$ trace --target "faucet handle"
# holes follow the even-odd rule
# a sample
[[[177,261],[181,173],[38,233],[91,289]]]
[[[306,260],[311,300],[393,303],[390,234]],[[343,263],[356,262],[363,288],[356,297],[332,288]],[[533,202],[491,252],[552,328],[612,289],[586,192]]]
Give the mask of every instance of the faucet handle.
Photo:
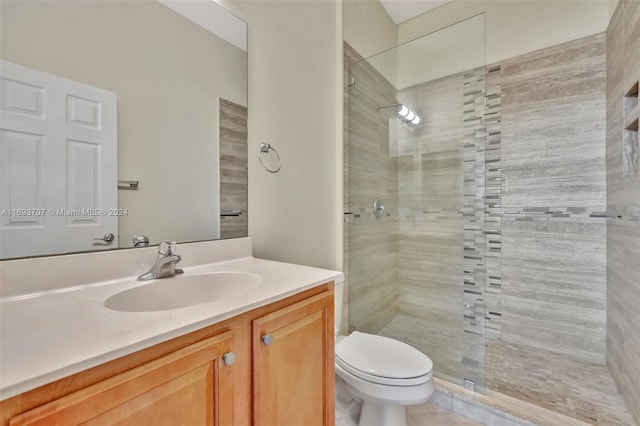
[[[177,246],[177,242],[175,241],[168,240],[164,240],[159,243],[158,249],[158,253],[161,255],[165,256],[169,256],[173,255],[176,251]]]

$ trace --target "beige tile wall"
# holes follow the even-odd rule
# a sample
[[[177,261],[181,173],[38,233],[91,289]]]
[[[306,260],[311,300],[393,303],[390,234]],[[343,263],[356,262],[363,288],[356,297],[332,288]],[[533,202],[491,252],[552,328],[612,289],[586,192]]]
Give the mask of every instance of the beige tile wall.
[[[603,364],[605,353],[606,236],[605,199],[605,36],[601,33],[513,58],[502,63],[502,103],[501,107],[502,149],[502,206],[504,216],[502,226],[502,296],[501,339],[508,342],[553,351],[573,359]]]
[[[221,98],[219,102],[220,120],[220,208],[221,212],[220,223],[220,239],[244,237],[248,235],[248,220],[247,197],[248,186],[247,173],[248,148],[247,143],[247,108],[243,106]]]
[[[377,333],[393,316],[397,310],[398,289],[397,274],[396,202],[397,174],[396,163],[389,155],[389,126],[385,120],[381,120],[380,115],[388,112],[377,108],[397,103],[395,88],[367,63],[361,62],[350,67],[350,77],[345,67],[346,83],[352,76],[356,82],[351,88],[345,87],[345,110],[347,114],[349,132],[345,134],[345,212],[350,212],[345,217],[345,253],[349,253],[346,259],[349,314],[348,323],[356,327],[358,331]],[[383,200],[389,215],[381,219],[374,217],[372,205],[375,199]],[[345,42],[345,64],[352,64],[362,58]],[[347,101],[350,92],[352,96],[351,103]]]
[[[607,32],[607,209],[609,215],[607,229],[607,366],[634,416],[636,422],[640,425],[640,308],[640,192],[640,172],[623,177],[623,133],[624,111],[622,98],[629,88],[640,79],[640,2],[628,0],[620,0]]]

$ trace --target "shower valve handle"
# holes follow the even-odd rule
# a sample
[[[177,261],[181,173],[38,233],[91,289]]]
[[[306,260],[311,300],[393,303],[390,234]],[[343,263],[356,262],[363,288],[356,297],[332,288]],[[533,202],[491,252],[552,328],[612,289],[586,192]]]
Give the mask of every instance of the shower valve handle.
[[[383,218],[386,214],[386,210],[384,204],[381,199],[376,199],[373,204],[373,212],[375,217],[379,219]]]

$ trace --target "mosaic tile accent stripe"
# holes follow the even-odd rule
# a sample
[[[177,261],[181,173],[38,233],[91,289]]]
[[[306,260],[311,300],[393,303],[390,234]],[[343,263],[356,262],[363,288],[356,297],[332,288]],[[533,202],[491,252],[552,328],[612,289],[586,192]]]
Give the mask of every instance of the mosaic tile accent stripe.
[[[485,293],[485,282],[487,275],[485,256],[486,246],[485,225],[485,145],[486,141],[485,114],[485,68],[481,67],[463,74],[463,119],[464,139],[463,158],[463,204],[464,242],[463,321],[465,334],[463,363],[469,367],[470,376],[464,376],[475,381],[477,386],[484,387],[484,347],[486,310]]]
[[[502,276],[501,267],[502,237],[502,207],[501,203],[502,193],[501,125],[501,66],[487,66],[485,75],[486,81],[486,96],[485,117],[486,133],[485,156],[485,196],[484,200],[485,212],[484,228],[486,249],[485,254],[486,275],[485,279],[486,315],[486,334],[488,338],[496,338],[500,337]]]
[[[560,221],[587,222],[591,223],[598,219],[604,220],[608,217],[607,212],[602,211],[601,207],[503,207],[503,221],[532,221],[539,222]]]

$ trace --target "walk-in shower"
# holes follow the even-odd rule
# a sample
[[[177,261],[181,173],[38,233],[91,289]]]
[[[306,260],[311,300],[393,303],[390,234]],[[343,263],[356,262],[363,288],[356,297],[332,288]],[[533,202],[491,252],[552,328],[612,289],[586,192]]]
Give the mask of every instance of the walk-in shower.
[[[606,269],[605,254],[604,124],[604,35],[598,34],[490,64],[485,63],[485,17],[479,15],[366,59],[345,43],[345,166],[345,260],[348,291],[348,324],[350,329],[387,336],[411,344],[432,358],[436,377],[481,393],[496,391],[593,424],[628,424],[629,416],[604,366]]]
[[[485,289],[486,274],[484,230],[485,160],[485,111],[484,16],[480,15],[447,29],[351,65],[349,72],[353,83],[349,89],[347,158],[348,170],[348,224],[349,324],[359,330],[387,335],[411,344],[430,356],[435,363],[435,375],[457,383],[469,380],[480,390],[484,389]],[[384,217],[376,217],[373,200],[383,200],[387,213]],[[356,61],[357,53],[349,51]]]

